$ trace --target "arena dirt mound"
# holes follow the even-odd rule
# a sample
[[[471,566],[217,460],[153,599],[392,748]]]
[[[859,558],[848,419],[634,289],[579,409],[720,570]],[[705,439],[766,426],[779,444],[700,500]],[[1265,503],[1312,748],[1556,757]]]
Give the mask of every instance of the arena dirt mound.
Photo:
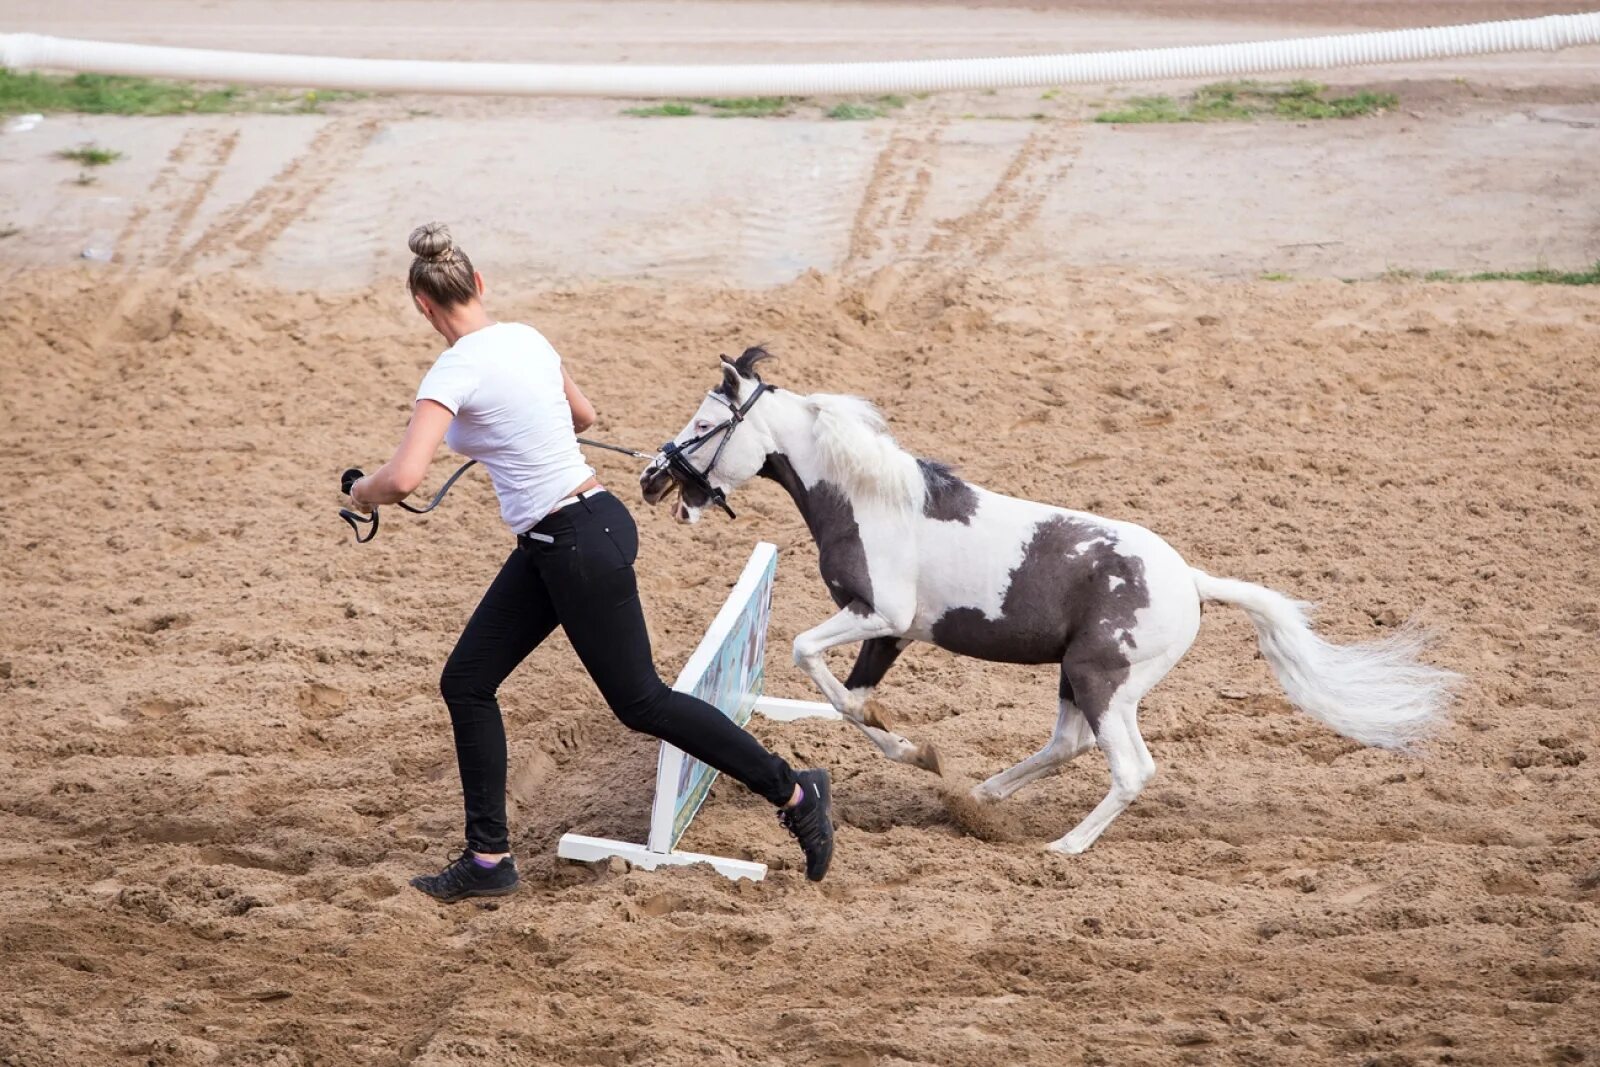
[[[1145,703],[1141,717],[1160,773],[1138,803],[1084,856],[1043,852],[1105,795],[1105,762],[1093,752],[992,810],[968,807],[965,788],[1039,749],[1056,715],[1054,672],[967,662],[913,647],[880,692],[901,733],[940,748],[946,778],[889,763],[839,723],[756,727],[787,758],[833,769],[841,826],[834,872],[816,888],[764,802],[720,785],[684,845],[773,864],[766,883],[732,884],[705,870],[612,871],[556,862],[550,848],[562,830],[641,837],[654,747],[616,725],[559,635],[506,684],[515,838],[530,885],[497,905],[440,908],[405,887],[458,841],[460,808],[437,671],[508,544],[483,477],[469,477],[426,519],[396,514],[375,543],[357,548],[335,516],[338,471],[384,457],[436,346],[396,287],[344,294],[280,293],[239,279],[32,273],[12,279],[0,317],[0,447],[17,472],[0,513],[0,572],[12,621],[0,639],[0,946],[0,1060],[18,1063],[791,1063],[1544,1063],[1600,1058],[1596,675],[1600,294],[1500,285],[1230,285],[1129,273],[1024,279],[906,274],[871,295],[824,276],[762,294],[619,287],[557,294],[499,279],[496,313],[544,328],[601,410],[597,437],[648,446],[678,428],[716,377],[715,354],[765,340],[780,356],[767,375],[784,388],[862,393],[883,405],[901,442],[995,488],[1144,522],[1201,566],[1319,602],[1322,633],[1357,640],[1421,614],[1441,633],[1436,659],[1471,679],[1446,728],[1419,759],[1358,748],[1285,706],[1241,613],[1209,608],[1197,647]],[[759,537],[781,548],[769,689],[810,697],[786,644],[832,611],[802,521],[771,485],[738,493],[740,519],[680,528],[636,502],[631,461],[593,457],[641,520],[643,594],[665,672],[683,663]]]

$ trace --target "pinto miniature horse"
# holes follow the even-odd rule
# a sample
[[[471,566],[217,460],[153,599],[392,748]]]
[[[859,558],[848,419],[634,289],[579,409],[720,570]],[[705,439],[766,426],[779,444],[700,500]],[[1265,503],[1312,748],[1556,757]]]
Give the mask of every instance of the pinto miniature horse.
[[[676,519],[696,522],[702,509],[757,475],[774,480],[793,497],[819,549],[821,572],[839,612],[794,640],[794,658],[833,705],[892,759],[939,772],[939,754],[894,732],[870,697],[902,650],[915,640],[986,661],[1060,665],[1059,708],[1053,735],[1042,750],[975,787],[978,800],[1001,801],[1098,743],[1108,761],[1112,783],[1108,795],[1079,825],[1048,847],[1076,854],[1090,846],[1144,789],[1156,767],[1135,721],[1139,702],[1178,662],[1197,636],[1203,599],[1235,605],[1249,613],[1263,653],[1292,703],[1338,732],[1367,745],[1401,748],[1422,735],[1448,699],[1454,675],[1419,662],[1420,639],[1411,631],[1357,646],[1332,645],[1311,632],[1302,605],[1264,587],[1194,570],[1165,540],[1137,525],[1000,495],[966,483],[947,467],[911,456],[896,445],[877,410],[860,398],[831,395],[798,396],[762,382],[755,366],[769,355],[758,347],[722,364],[723,380],[640,478],[646,502],[656,505],[677,489]],[[854,669],[842,684],[826,667],[826,649],[861,642]]]

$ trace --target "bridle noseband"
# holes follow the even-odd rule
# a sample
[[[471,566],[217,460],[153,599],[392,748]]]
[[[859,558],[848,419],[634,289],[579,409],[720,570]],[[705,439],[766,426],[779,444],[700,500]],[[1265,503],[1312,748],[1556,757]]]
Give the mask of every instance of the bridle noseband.
[[[729,408],[731,417],[716,426],[681,444],[671,440],[664,445],[651,465],[658,469],[664,468],[678,481],[698,489],[733,519],[736,515],[727,502],[724,491],[711,485],[709,476],[716,466],[739,424],[743,422],[756,401],[771,387],[764,383],[758,383],[751,396],[739,407],[718,392],[707,394]],[[687,457],[718,436],[722,439],[703,470],[693,466]]]

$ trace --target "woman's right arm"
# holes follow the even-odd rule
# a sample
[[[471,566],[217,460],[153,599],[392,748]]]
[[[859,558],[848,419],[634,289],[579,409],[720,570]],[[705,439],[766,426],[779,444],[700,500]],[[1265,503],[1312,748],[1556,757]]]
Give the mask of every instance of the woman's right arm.
[[[448,408],[436,401],[424,399],[417,402],[410,422],[400,444],[389,461],[375,472],[359,480],[352,486],[349,495],[353,503],[365,510],[378,505],[398,503],[414,492],[421,483],[439,445],[442,441],[454,416]]]

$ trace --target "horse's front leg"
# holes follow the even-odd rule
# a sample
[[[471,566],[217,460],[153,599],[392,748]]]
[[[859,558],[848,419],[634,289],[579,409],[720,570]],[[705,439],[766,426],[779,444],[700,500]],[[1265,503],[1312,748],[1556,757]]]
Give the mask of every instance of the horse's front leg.
[[[864,640],[858,652],[856,662],[843,684],[851,707],[862,721],[882,729],[890,729],[890,724],[881,706],[874,699],[874,692],[901,653],[911,642],[907,639],[896,637],[880,637]]]
[[[813,680],[830,704],[848,720],[861,729],[884,754],[895,761],[942,773],[938,752],[931,744],[917,744],[892,731],[877,712],[877,705],[839,681],[828,668],[824,655],[828,649],[855,642],[865,642],[857,669],[859,673],[867,659],[892,649],[896,655],[901,647],[897,639],[902,631],[877,612],[847,608],[820,625],[799,635],[794,642],[794,661]],[[889,654],[876,673],[879,679],[895,657]]]

